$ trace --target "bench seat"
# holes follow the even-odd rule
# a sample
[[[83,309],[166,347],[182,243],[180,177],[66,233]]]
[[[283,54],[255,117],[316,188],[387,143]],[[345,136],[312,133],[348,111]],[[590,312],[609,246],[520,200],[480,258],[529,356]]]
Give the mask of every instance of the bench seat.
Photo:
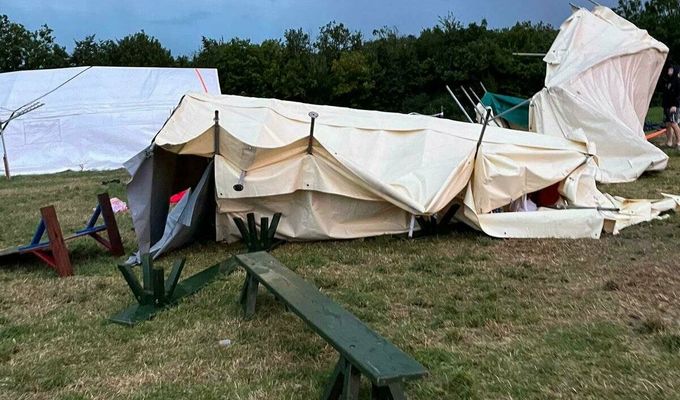
[[[241,297],[246,317],[250,317],[254,312],[257,287],[260,283],[297,315],[340,353],[340,358],[323,399],[339,398],[341,393],[346,393],[344,398],[357,398],[353,395],[358,393],[359,378],[361,373],[371,381],[375,398],[381,399],[404,398],[402,384],[406,380],[421,378],[428,374],[427,370],[419,363],[377,333],[351,313],[343,308],[266,252],[259,252],[236,256],[237,260],[247,273]]]

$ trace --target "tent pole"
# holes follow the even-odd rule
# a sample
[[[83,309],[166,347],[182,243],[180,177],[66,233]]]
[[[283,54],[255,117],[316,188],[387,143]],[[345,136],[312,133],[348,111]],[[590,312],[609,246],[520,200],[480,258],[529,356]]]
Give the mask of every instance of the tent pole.
[[[487,107],[484,119],[483,127],[478,140],[475,153],[474,160],[476,160],[476,159],[484,137],[486,129],[488,125],[492,111],[490,107]]]
[[[217,156],[220,154],[220,147],[219,126],[219,111],[215,109],[214,116],[214,155]]]
[[[480,81],[479,83],[482,89],[484,90],[485,94],[489,92],[488,91],[483,83],[483,82]]]
[[[467,98],[470,102],[472,106],[475,111],[476,115],[481,119],[485,118],[484,117],[484,115],[479,110],[469,94],[465,88],[461,85],[460,87],[463,92]]]
[[[528,57],[545,57],[546,55],[546,53],[535,53],[517,52],[513,52],[512,54],[513,56]]]
[[[307,154],[312,155],[313,140],[315,121],[315,119],[319,116],[317,112],[312,111],[308,114],[311,119],[310,131],[308,145],[307,150]]]
[[[11,181],[11,176],[9,168],[8,158],[6,145],[5,140],[4,132],[9,123],[13,118],[16,113],[15,109],[6,121],[0,121],[0,137],[3,149],[3,161],[5,174],[7,179]]]
[[[409,230],[408,237],[413,239],[413,235],[415,226],[415,216],[416,215],[412,214],[411,215]]]
[[[9,170],[9,166],[4,133],[5,129],[12,120],[18,118],[39,108],[45,104],[34,101],[23,106],[13,111],[10,115],[8,119],[4,121],[0,121],[0,137],[3,148],[3,159],[5,174],[8,180],[12,178]]]
[[[1,131],[0,129],[0,135],[2,143],[3,149],[3,159],[5,174],[7,179],[11,181],[11,176],[9,168],[8,159],[6,148],[6,146],[4,136],[4,127]]]
[[[478,102],[478,103],[483,104],[481,99],[474,91],[471,87],[469,89],[470,91]]]
[[[472,88],[469,88],[470,92],[472,92],[472,93],[479,103],[480,104],[484,107],[486,106],[482,103],[482,101]],[[497,121],[493,120],[495,126],[500,127],[504,127]],[[484,118],[484,115],[481,115],[481,111],[479,114],[482,119]]]
[[[446,85],[446,88],[449,93],[452,97],[460,109],[464,114],[470,123],[474,123],[474,122],[464,108],[458,99],[449,87],[450,86]]]

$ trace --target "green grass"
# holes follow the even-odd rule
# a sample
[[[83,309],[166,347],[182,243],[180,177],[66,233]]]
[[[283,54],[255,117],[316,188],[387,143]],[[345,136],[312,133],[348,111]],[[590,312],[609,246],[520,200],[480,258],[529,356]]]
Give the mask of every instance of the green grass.
[[[276,257],[430,369],[430,377],[406,385],[410,399],[680,398],[680,261],[680,217],[676,217],[628,228],[619,236],[604,235],[601,240],[496,240],[466,229],[447,235],[417,240],[389,237],[349,241],[285,244],[273,252]],[[70,243],[76,276],[63,280],[35,260],[8,263],[0,268],[0,399],[317,399],[337,358],[334,350],[263,290],[258,297],[258,312],[253,320],[243,321],[235,301],[244,275],[240,272],[218,281],[152,321],[131,329],[107,323],[106,318],[132,302],[132,296],[115,267],[117,261],[103,252],[94,241],[85,239]],[[122,172],[72,173],[0,180],[0,248],[29,241],[41,206],[55,203],[64,231],[71,231],[83,225],[95,203],[95,194],[104,190],[125,199],[122,184],[103,185],[102,181],[126,178]],[[659,197],[660,192],[680,193],[680,156],[670,151],[672,158],[667,172],[647,175],[632,184],[604,186],[609,193],[633,197]],[[167,269],[175,257],[187,256],[187,276],[242,250],[242,246],[199,242],[157,262]],[[122,214],[118,218],[127,251],[135,249],[130,215]],[[220,339],[231,339],[234,343],[225,349],[217,345]]]
[[[646,118],[646,122],[650,123],[661,124],[663,120],[663,108],[661,107],[650,107]]]

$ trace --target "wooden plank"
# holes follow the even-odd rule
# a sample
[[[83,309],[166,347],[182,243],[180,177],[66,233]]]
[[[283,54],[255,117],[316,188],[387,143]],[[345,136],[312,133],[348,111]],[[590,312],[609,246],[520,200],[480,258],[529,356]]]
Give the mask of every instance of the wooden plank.
[[[266,252],[251,253],[239,255],[235,258],[249,273],[255,276],[263,285],[309,325],[376,385],[381,386],[394,382],[426,376],[428,372],[422,365],[375,332],[355,316],[318,291],[318,289],[287,268]]]
[[[60,277],[64,277],[73,275],[73,271],[68,251],[63,236],[62,232],[55,210],[53,206],[40,208],[42,218],[45,223],[49,241],[49,246],[54,259],[56,272]]]
[[[102,193],[98,195],[98,202],[101,209],[101,213],[105,223],[108,239],[110,246],[109,251],[114,256],[120,256],[124,255],[124,248],[121,239],[115,215],[112,209],[108,193]]]

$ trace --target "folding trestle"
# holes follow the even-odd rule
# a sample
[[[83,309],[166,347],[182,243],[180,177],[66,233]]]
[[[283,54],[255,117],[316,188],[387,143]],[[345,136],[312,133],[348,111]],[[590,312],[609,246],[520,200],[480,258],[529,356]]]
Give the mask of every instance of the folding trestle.
[[[343,356],[341,354],[327,385],[321,400],[338,400],[340,399],[358,400],[361,381],[361,371]],[[371,399],[378,400],[406,400],[402,382],[396,382],[394,383],[388,383],[383,386],[379,386],[373,383],[371,385]]]
[[[150,256],[147,254],[141,257],[143,274],[143,284],[141,285],[129,266],[125,265],[119,265],[118,267],[127,283],[140,305],[147,305],[164,306],[172,301],[173,295],[185,263],[185,259],[177,260],[174,264],[171,272],[166,283],[164,276],[164,270],[161,268],[154,268]]]
[[[30,253],[34,255],[54,269],[60,277],[64,277],[73,275],[73,270],[70,259],[69,254],[55,210],[53,206],[48,206],[40,209],[41,217],[30,244],[18,247],[16,251],[20,254]],[[46,232],[48,237],[48,242],[40,242]]]
[[[67,237],[63,235],[54,206],[41,207],[41,217],[35,232],[30,243],[26,245],[0,251],[0,258],[13,255],[32,254],[55,270],[60,277],[73,276],[73,271],[66,242],[81,237],[88,236],[93,238],[115,256],[120,256],[124,254],[124,250],[108,194],[104,193],[98,195],[98,205],[88,221],[86,227]],[[100,217],[105,221],[102,225],[95,225]],[[107,238],[102,237],[100,232],[107,232]],[[42,240],[47,233],[47,241]]]
[[[151,319],[159,312],[166,308],[176,305],[178,301],[198,291],[221,275],[227,275],[231,273],[237,264],[230,259],[217,264],[202,271],[180,282],[179,280],[185,264],[185,259],[180,259],[175,262],[166,281],[163,268],[155,268],[149,254],[143,254],[141,258],[142,268],[142,282],[141,284],[129,265],[118,265],[119,269],[132,292],[137,302],[112,317],[111,321],[121,324],[131,326],[143,321]]]
[[[75,234],[66,240],[82,236],[89,236],[93,238],[114,256],[123,256],[124,250],[114,213],[112,209],[108,193],[103,193],[98,195],[98,204],[88,222],[85,228],[75,232]],[[96,226],[96,224],[101,215],[105,224]],[[108,240],[103,237],[98,233],[106,230]]]
[[[237,227],[247,247],[249,252],[268,251],[282,242],[275,240],[275,236],[282,213],[275,213],[270,224],[268,217],[261,217],[260,224],[260,231],[257,230],[254,213],[247,213],[247,227],[242,219],[234,216],[233,220]]]

